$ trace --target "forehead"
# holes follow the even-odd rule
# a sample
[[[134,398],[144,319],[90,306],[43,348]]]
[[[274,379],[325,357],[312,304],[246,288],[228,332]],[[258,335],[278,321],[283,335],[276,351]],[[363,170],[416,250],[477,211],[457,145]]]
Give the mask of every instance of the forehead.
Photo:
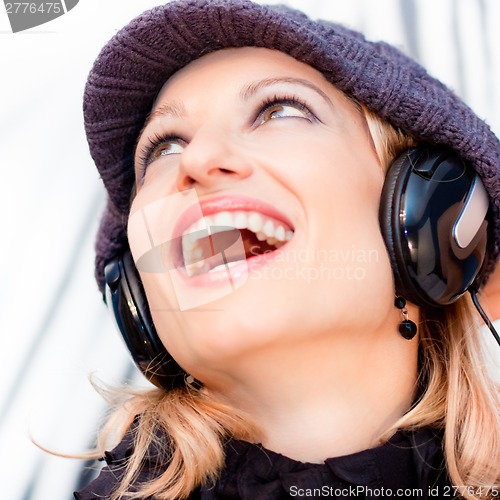
[[[225,91],[229,85],[244,85],[251,81],[257,81],[265,79],[292,77],[307,80],[319,86],[333,87],[318,70],[280,51],[263,48],[251,47],[243,47],[220,50],[203,56],[193,61],[169,78],[160,91],[153,107],[153,111],[165,100],[173,96],[191,95],[201,87],[207,91]]]

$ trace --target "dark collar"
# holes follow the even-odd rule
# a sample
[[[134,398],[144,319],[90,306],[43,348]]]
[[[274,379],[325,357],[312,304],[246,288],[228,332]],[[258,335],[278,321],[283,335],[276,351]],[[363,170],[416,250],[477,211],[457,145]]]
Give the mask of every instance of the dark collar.
[[[346,498],[365,498],[364,492],[368,494],[370,490],[390,489],[395,492],[399,489],[425,489],[419,497],[426,498],[431,487],[438,485],[442,488],[448,483],[444,467],[442,448],[442,433],[429,429],[421,429],[415,432],[399,431],[384,445],[346,456],[327,459],[323,464],[316,464],[300,462],[265,449],[262,446],[239,441],[229,441],[226,447],[226,465],[217,483],[210,488],[200,488],[200,498],[207,499],[211,498],[224,499],[236,498],[251,499],[272,499],[296,497],[301,493],[305,496],[320,492],[325,496],[336,497],[330,492],[345,493]]]
[[[194,491],[189,499],[218,500],[243,499],[248,500],[273,500],[305,496],[329,496],[333,498],[372,498],[375,490],[377,496],[385,497],[380,493],[389,489],[396,495],[396,490],[413,490],[415,498],[437,498],[429,495],[431,488],[439,492],[439,496],[445,493],[445,487],[449,484],[445,470],[442,448],[442,432],[426,428],[415,431],[399,431],[384,445],[346,456],[327,459],[323,464],[317,464],[300,462],[271,451],[258,444],[229,439],[225,447],[226,459],[224,468],[215,484],[203,486]],[[93,483],[75,495],[78,500],[91,500],[110,494],[121,478],[124,462],[133,452],[133,432],[129,432],[122,442],[111,452],[106,454],[107,465]],[[158,450],[152,448],[139,477],[139,482],[151,480],[165,469],[166,461]]]

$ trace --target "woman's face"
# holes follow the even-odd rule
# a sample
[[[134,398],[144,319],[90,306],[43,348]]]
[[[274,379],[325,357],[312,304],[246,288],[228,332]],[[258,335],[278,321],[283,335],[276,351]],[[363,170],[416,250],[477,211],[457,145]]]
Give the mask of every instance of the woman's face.
[[[316,70],[280,52],[258,48],[238,48],[211,53],[187,65],[166,82],[139,139],[135,161],[137,188],[129,222],[129,244],[140,272],[158,333],[166,346],[183,367],[202,380],[210,368],[223,367],[252,352],[333,337],[357,335],[358,342],[369,342],[372,336],[386,334],[388,318],[394,315],[392,274],[378,224],[378,208],[384,176],[361,111]],[[159,258],[164,266],[145,265],[141,258],[148,248],[167,241],[174,243],[163,245]],[[199,221],[203,212],[209,219]]]

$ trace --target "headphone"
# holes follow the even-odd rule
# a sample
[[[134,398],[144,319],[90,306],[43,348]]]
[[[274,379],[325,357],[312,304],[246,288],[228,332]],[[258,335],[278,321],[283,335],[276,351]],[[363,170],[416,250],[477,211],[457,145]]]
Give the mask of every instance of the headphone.
[[[147,302],[144,289],[128,248],[122,255],[109,262],[104,268],[105,282],[104,299],[112,314],[115,324],[122,336],[137,366],[150,382],[159,387],[171,390],[184,384],[187,375],[165,348],[156,331]]]
[[[452,151],[443,147],[419,146],[405,151],[394,160],[387,173],[382,193],[379,214],[380,227],[387,249],[394,275],[397,294],[422,307],[440,307],[453,303],[473,286],[480,273],[486,255],[489,198],[479,177],[472,166]],[[187,375],[167,351],[158,336],[153,323],[141,281],[128,248],[125,252],[105,266],[105,300],[137,366],[153,384],[168,390],[184,384]]]

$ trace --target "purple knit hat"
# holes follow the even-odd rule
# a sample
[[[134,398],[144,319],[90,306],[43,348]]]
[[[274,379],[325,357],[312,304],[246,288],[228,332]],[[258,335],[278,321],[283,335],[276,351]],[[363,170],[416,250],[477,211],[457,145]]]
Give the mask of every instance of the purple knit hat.
[[[481,120],[451,91],[438,81],[430,77],[422,67],[395,48],[383,42],[368,42],[361,34],[329,21],[313,21],[301,12],[282,6],[262,6],[247,0],[178,0],[145,12],[116,34],[102,50],[90,73],[84,95],[84,115],[86,131],[91,153],[108,192],[108,203],[99,229],[96,246],[96,277],[101,291],[104,283],[103,266],[127,247],[126,226],[134,177],[133,160],[135,143],[156,96],[168,78],[190,62],[207,53],[230,47],[253,46],[279,50],[319,70],[336,87],[354,97],[382,118],[423,141],[449,146],[472,164],[482,179],[490,198],[493,222],[490,226],[488,256],[485,275],[491,274],[500,251],[500,143],[486,123]]]

